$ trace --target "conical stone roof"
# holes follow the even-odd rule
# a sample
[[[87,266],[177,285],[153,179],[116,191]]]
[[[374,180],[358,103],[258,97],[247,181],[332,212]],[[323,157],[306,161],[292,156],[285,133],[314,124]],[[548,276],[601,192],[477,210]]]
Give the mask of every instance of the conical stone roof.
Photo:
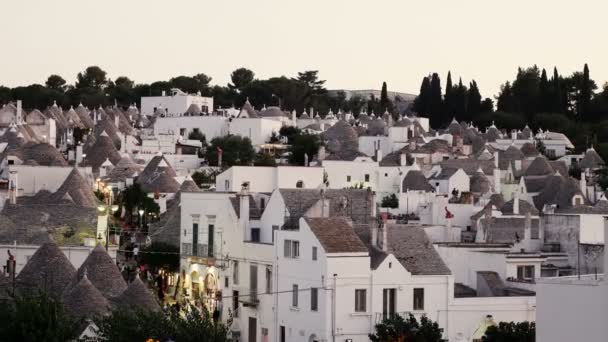
[[[140,310],[153,312],[157,312],[161,310],[160,306],[154,295],[146,285],[141,280],[138,275],[134,281],[130,283],[127,289],[119,296],[113,300],[117,305],[119,307],[129,310]]]
[[[88,164],[92,166],[93,170],[96,170],[100,168],[104,162],[108,159],[115,165],[121,160],[121,156],[114,144],[108,135],[104,131],[100,136],[96,138],[95,142],[86,152],[86,160]]]
[[[117,297],[128,287],[115,263],[102,246],[101,244],[98,244],[92,251],[78,270],[77,281],[83,278],[85,273],[90,281],[106,298]]]
[[[77,319],[87,318],[90,319],[108,314],[110,305],[107,299],[103,295],[90,281],[87,275],[84,275],[80,281],[72,288],[67,291],[66,292],[63,299],[64,308],[68,314]]]
[[[525,171],[524,176],[545,176],[553,174],[553,169],[546,158],[544,156],[536,157]]]
[[[153,158],[144,169],[137,179],[137,183],[139,183],[144,191],[149,192],[171,193],[175,193],[180,189],[180,184],[174,179],[177,175],[175,171],[162,155]]]
[[[91,187],[81,175],[77,168],[74,168],[57,191],[53,195],[53,199],[61,199],[68,195],[75,204],[84,207],[92,208],[96,207],[97,202]]]
[[[59,299],[76,274],[76,270],[68,259],[55,243],[49,242],[40,246],[27,263],[16,278],[16,284],[17,290],[21,293],[34,293],[41,291]]]

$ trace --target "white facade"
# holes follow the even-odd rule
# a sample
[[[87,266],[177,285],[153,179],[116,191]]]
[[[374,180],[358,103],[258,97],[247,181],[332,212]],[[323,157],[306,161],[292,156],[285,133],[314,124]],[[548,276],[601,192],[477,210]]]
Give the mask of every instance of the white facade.
[[[460,193],[464,192],[468,192],[470,189],[470,181],[469,177],[462,169],[458,169],[457,171],[448,178],[444,179],[430,178],[429,182],[436,190],[437,194],[451,194],[454,189],[458,190]]]
[[[186,94],[180,91],[173,91],[171,96],[157,96],[141,97],[141,114],[151,116],[160,110],[165,112],[169,116],[175,116],[184,114],[192,104],[198,105],[201,109],[203,113],[209,113],[213,112],[213,97],[205,97],[197,95]]]
[[[173,117],[157,117],[154,126],[154,135],[158,136],[162,134],[177,135],[183,139],[187,139],[189,134],[196,130],[205,135],[206,140],[209,142],[214,138],[223,136],[228,134],[228,118],[221,116],[175,116]]]
[[[336,189],[340,189],[363,185],[363,188],[371,187],[372,191],[377,188],[378,180],[378,163],[370,157],[358,157],[353,161],[331,160],[323,160],[322,165],[326,172],[329,183],[329,188]]]
[[[39,248],[39,245],[31,245],[23,244],[25,245],[13,244],[0,244],[0,262],[3,266],[7,264],[9,250],[15,258],[16,264],[16,274],[17,276],[29,260]],[[68,259],[75,268],[79,268],[86,259],[95,246],[94,244],[90,246],[59,246],[60,250],[65,254]],[[113,246],[109,246],[108,253],[112,259],[116,260],[116,255],[117,247]]]
[[[289,166],[267,167],[237,166],[233,166],[216,177],[216,191],[222,191],[235,192],[240,190],[243,183],[248,181],[250,191],[255,192],[265,192],[269,193],[280,188],[297,188],[301,184],[301,188],[310,189],[320,188],[323,183],[323,168],[317,167],[307,167]]]
[[[282,126],[284,125],[282,121],[279,121],[268,118],[234,118],[229,124],[229,133],[233,135],[238,135],[249,138],[254,146],[257,146],[268,142],[273,132],[274,133],[278,134]]]

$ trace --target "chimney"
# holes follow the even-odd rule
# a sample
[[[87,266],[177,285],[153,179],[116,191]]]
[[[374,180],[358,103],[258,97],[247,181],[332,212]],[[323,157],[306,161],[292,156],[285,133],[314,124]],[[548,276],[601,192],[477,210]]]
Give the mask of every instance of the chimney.
[[[118,113],[115,113],[114,120],[115,127],[118,128],[119,126],[119,120]]]
[[[444,242],[452,242],[452,215],[450,215],[446,217],[446,227],[445,231]]]
[[[388,251],[388,245],[387,247],[388,241],[388,237],[387,235],[388,227],[386,223],[386,222],[383,223],[382,232],[382,244],[381,248],[383,252],[387,253]]]
[[[326,155],[325,146],[321,145],[320,147],[319,145],[317,157],[318,161],[323,161],[325,159]]]
[[[83,148],[81,144],[78,144],[76,147],[76,152],[75,161],[76,165],[80,165],[81,162],[82,164],[83,158]]]
[[[309,166],[309,158],[307,153],[305,153],[304,156],[304,166],[307,167]]]
[[[513,140],[517,140],[517,132],[514,128],[511,132],[511,139]]]
[[[408,148],[409,148],[410,151],[412,151],[416,149],[417,145],[415,140],[414,139],[410,139]]]
[[[499,168],[499,154],[497,150],[493,155],[494,155],[494,160],[495,168]]]
[[[297,121],[296,109],[295,111],[295,108],[292,112],[292,123],[295,125]]]
[[[370,244],[375,247],[379,246],[378,245],[378,231],[379,227],[376,226],[378,225],[372,224],[370,225],[371,229],[371,239]]]
[[[513,195],[513,214],[515,215],[519,215],[519,194],[518,192],[514,192]]]
[[[585,171],[581,172],[581,178],[579,183],[580,187],[580,190],[585,198],[587,198],[587,185]]]
[[[493,170],[494,184],[494,192],[496,193],[500,193],[501,191],[501,184],[500,169],[496,168]]]
[[[18,191],[18,172],[15,170],[9,170],[9,190],[10,202],[11,204],[15,204],[17,203]]]
[[[249,183],[245,181],[242,185],[241,190],[238,195],[239,201],[239,226],[245,237],[245,240],[249,240],[249,237],[247,235],[247,230],[249,222],[250,216],[250,212],[249,207],[250,209],[249,187]]]
[[[400,166],[406,166],[407,162],[407,157],[405,153],[401,153],[400,156]]]
[[[532,238],[531,235],[531,215],[529,211],[526,214],[525,218],[524,229],[524,239],[525,245],[528,249],[528,247]]]
[[[21,100],[17,100],[16,113],[16,123],[19,124],[23,123],[22,112],[22,102]]]
[[[377,162],[381,162],[383,157],[382,151],[379,147],[376,151],[376,160]]]
[[[163,89],[162,94],[163,97],[166,96],[166,91],[164,90]]]

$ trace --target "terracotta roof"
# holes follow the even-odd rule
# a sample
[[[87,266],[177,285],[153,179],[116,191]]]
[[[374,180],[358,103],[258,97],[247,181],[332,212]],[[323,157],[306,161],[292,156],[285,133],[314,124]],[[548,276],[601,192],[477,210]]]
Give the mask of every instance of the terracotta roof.
[[[125,291],[116,298],[113,299],[117,306],[129,310],[140,310],[153,312],[157,312],[161,310],[161,308],[157,300],[154,295],[146,285],[141,280],[137,275],[135,280],[130,283]]]
[[[417,170],[410,170],[403,179],[402,184],[402,191],[405,192],[410,191],[408,190],[419,191],[434,192],[435,189],[429,184],[427,180],[424,176],[421,171]]]
[[[78,270],[76,283],[83,277],[86,272],[88,278],[93,285],[107,298],[115,297],[121,294],[127,287],[126,283],[123,278],[117,266],[111,257],[107,253],[102,245],[98,244],[85,260]]]
[[[387,234],[388,252],[393,254],[406,269],[414,275],[448,275],[452,273],[441,258],[428,238],[423,228],[411,226],[395,224],[387,224]]]
[[[20,293],[34,293],[39,291],[43,291],[56,298],[60,298],[74,276],[76,271],[68,259],[55,243],[48,242],[42,245],[38,248],[18,275],[16,279],[16,287]]]
[[[71,316],[77,319],[88,318],[95,318],[109,313],[109,303],[107,299],[103,297],[102,293],[91,283],[86,275],[85,275],[74,287],[67,291],[63,299],[63,303],[66,310]]]
[[[326,253],[359,253],[368,252],[366,247],[356,234],[351,224],[343,217],[328,217],[326,218],[305,218],[306,222],[321,244]]]

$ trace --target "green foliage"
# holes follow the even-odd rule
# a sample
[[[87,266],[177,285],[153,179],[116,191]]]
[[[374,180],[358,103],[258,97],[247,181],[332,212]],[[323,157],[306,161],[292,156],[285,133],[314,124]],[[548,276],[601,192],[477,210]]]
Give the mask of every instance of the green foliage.
[[[99,90],[104,88],[108,82],[107,77],[107,73],[98,66],[89,66],[82,72],[78,73],[77,77],[76,88],[91,88]]]
[[[498,326],[490,326],[486,331],[485,335],[482,339],[483,342],[535,342],[535,322],[522,322],[518,323],[510,322],[500,322]]]
[[[64,92],[66,83],[65,79],[58,75],[54,74],[48,77],[46,82],[45,84],[47,88],[56,90]]]
[[[119,205],[124,208],[127,214],[127,218],[131,220],[139,214],[133,211],[143,209],[147,213],[153,213],[158,214],[160,210],[158,205],[153,198],[150,198],[147,193],[143,191],[138,183],[135,183],[124,189],[119,195],[116,200]]]
[[[173,272],[178,271],[179,269],[179,247],[162,242],[152,242],[151,244],[143,249],[141,255],[141,259],[143,264],[156,268],[165,268]],[[152,253],[146,253],[148,252],[154,252]]]
[[[255,151],[249,138],[236,135],[228,135],[221,137],[217,137],[211,140],[210,144],[206,152],[206,158],[210,165],[218,165],[218,149],[222,149],[222,167],[230,167],[236,165],[250,165],[253,163],[255,156]]]
[[[313,134],[299,134],[295,136],[290,144],[288,151],[290,153],[289,160],[289,164],[300,165],[304,165],[305,155],[309,156],[308,157],[308,162],[312,161],[314,155],[316,155],[321,144],[318,136]]]
[[[443,341],[442,336],[443,329],[441,329],[437,323],[432,321],[425,316],[420,317],[420,322],[411,314],[405,319],[399,315],[395,315],[392,317],[386,318],[380,323],[375,325],[375,333],[369,335],[370,341],[375,342],[405,341],[412,342],[438,342]]]
[[[398,208],[399,205],[399,201],[396,195],[394,194],[390,194],[392,195],[388,195],[382,198],[381,205],[381,207],[386,208]]]
[[[254,72],[246,68],[238,68],[231,73],[231,78],[232,84],[229,85],[229,87],[242,91],[246,87],[253,82],[255,76]]]
[[[191,140],[197,140],[201,142],[203,147],[206,146],[206,138],[204,134],[198,130],[193,130],[195,131],[190,132],[188,136],[188,139]]]
[[[294,126],[284,126],[280,128],[279,134],[281,137],[285,137],[287,138],[287,142],[290,143],[297,135],[301,134],[301,130],[298,128]]]
[[[191,176],[193,180],[199,187],[203,184],[214,184],[215,182],[216,173],[211,171],[195,171]]]
[[[123,310],[116,310],[109,316],[102,319],[98,325],[102,341],[120,342],[145,341],[150,338],[162,341],[170,340],[184,342],[204,341],[215,342],[229,342],[229,323],[214,322],[207,311],[201,313],[193,307],[188,314],[184,317],[172,309],[165,312],[135,312]]]
[[[257,152],[254,161],[254,166],[276,166],[276,162],[275,158],[271,155],[267,153],[263,152]]]
[[[12,341],[35,342],[39,341],[58,342],[68,341],[77,337],[77,323],[70,319],[63,310],[61,303],[43,294],[26,297],[16,297],[14,301],[4,306],[0,313],[0,341]]]

